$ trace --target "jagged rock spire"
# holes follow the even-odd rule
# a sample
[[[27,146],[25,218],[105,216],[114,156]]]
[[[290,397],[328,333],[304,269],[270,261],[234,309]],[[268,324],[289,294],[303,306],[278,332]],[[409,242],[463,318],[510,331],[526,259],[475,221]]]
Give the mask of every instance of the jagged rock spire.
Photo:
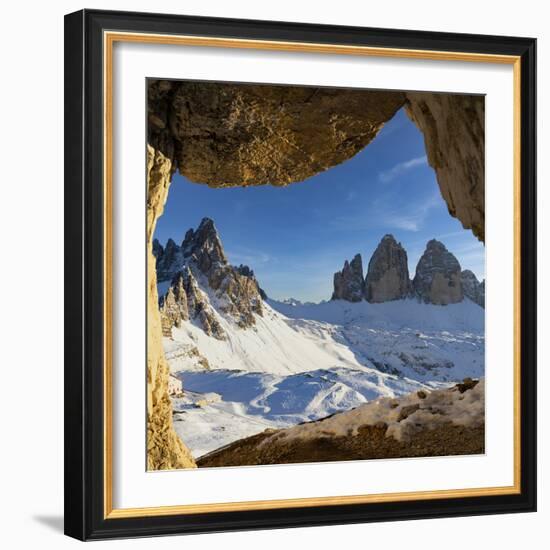
[[[461,267],[455,256],[447,250],[443,243],[433,239],[427,243],[426,249],[418,263],[413,283],[414,290],[424,302],[439,305],[445,305],[463,301],[463,294],[461,280]]]
[[[408,266],[407,253],[400,243],[399,244],[391,234],[387,234],[382,239],[375,251],[369,262],[367,275],[365,282],[365,299],[370,302],[374,303],[390,301],[405,298],[410,293],[410,284]]]
[[[212,219],[204,217],[196,231],[192,229],[188,230],[182,243],[181,247],[184,259],[194,256],[198,267],[205,275],[214,265],[227,265],[228,261],[224,251],[222,243],[214,223]]]
[[[357,254],[351,262],[345,261],[342,271],[334,273],[334,291],[332,297],[333,300],[339,299],[357,303],[363,299],[364,289],[363,269],[361,255]]]
[[[157,256],[157,274],[159,282],[169,280],[171,284],[166,293],[160,300],[161,318],[165,335],[169,335],[172,326],[178,327],[182,320],[195,319],[200,321],[205,332],[218,339],[225,339],[225,334],[216,315],[230,319],[243,329],[255,325],[255,315],[263,316],[262,298],[266,295],[260,288],[252,270],[247,266],[234,267],[230,265],[225,254],[221,240],[214,223],[210,218],[203,218],[198,228],[188,230],[180,247],[171,238],[167,243],[163,253]],[[213,292],[219,301],[215,311],[206,297]],[[160,252],[160,244],[154,247]]]

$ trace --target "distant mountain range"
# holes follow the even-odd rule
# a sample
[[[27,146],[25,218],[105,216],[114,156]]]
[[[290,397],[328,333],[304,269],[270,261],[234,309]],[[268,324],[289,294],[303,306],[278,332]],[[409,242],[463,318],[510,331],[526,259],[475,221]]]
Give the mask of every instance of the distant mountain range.
[[[180,246],[171,238],[163,247],[156,238],[153,243],[153,252],[156,258],[157,274],[166,329],[182,320],[199,317],[208,331],[221,338],[221,332],[212,322],[211,312],[196,293],[197,277],[206,277],[210,289],[216,292],[217,297],[226,301],[221,306],[222,310],[237,319],[240,326],[246,327],[254,324],[254,313],[262,315],[262,301],[267,298],[250,267],[245,265],[233,266],[229,263],[213,220],[204,217],[196,231],[189,228]],[[485,279],[481,283],[471,270],[462,270],[457,258],[440,242],[434,239],[429,241],[424,252],[417,265],[414,279],[409,278],[407,252],[390,233],[383,237],[368,263],[367,273],[364,278],[361,254],[357,254],[351,261],[345,261],[343,269],[334,274],[332,300],[378,303],[410,298],[417,298],[425,303],[444,305],[461,302],[465,296],[481,307],[485,306]],[[302,305],[299,300],[289,298],[281,303]]]
[[[413,279],[409,279],[406,253],[390,234],[384,237],[370,260],[365,278],[359,254],[334,276],[333,299],[316,304],[290,299],[278,301],[267,298],[250,266],[231,266],[213,221],[204,217],[198,228],[189,230],[180,246],[170,239],[164,247],[154,241],[164,351],[172,373],[183,382],[184,397],[174,397],[174,426],[196,458],[239,439],[270,429],[284,428],[355,408],[378,397],[395,396],[443,387],[467,377],[478,378],[484,374],[484,311],[472,297],[482,286],[471,272],[462,271],[457,260],[440,242],[430,240]]]
[[[437,305],[445,305],[461,302],[465,296],[483,308],[485,300],[485,281],[479,282],[474,273],[469,270],[462,271],[459,263],[455,256],[447,250],[443,243],[433,239],[428,242],[425,251],[417,264],[415,276],[411,281],[409,277],[407,253],[391,234],[387,234],[382,239],[369,261],[367,274],[364,279],[361,255],[357,254],[350,262],[346,261],[342,270],[334,274],[334,291],[331,299],[341,299],[353,302],[365,300],[371,303],[378,303],[415,297],[426,303]]]

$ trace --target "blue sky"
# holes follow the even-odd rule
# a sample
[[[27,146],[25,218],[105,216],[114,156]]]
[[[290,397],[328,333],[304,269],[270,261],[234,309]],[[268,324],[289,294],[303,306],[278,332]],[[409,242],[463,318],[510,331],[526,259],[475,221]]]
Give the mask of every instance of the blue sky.
[[[463,269],[471,269],[481,280],[485,275],[483,245],[454,218],[450,216],[438,188],[434,172],[427,163],[422,135],[401,109],[366,148],[350,160],[306,180],[284,187],[262,186],[242,188],[212,189],[205,185],[192,183],[178,173],[174,177],[163,215],[158,221],[155,235],[163,245],[170,236],[179,244],[187,229],[198,225],[204,216],[214,219],[231,264],[248,264],[269,296],[278,299],[292,297],[305,301],[318,301],[331,298],[333,273],[341,269],[345,260],[361,252],[365,273],[370,257],[384,234],[391,233],[407,249],[411,279],[427,241],[432,238],[440,239],[458,259]]]

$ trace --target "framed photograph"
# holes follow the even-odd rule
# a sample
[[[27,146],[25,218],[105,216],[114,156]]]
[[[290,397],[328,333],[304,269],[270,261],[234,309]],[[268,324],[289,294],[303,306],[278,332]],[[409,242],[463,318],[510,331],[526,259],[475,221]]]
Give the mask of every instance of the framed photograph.
[[[65,530],[81,540],[532,511],[536,508],[536,439],[535,39],[84,10],[65,16],[65,200],[66,253],[65,338]]]

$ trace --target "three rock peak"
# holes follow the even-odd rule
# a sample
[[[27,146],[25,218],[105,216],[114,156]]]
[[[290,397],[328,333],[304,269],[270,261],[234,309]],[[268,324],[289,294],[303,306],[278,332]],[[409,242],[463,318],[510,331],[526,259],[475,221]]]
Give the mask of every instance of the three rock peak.
[[[334,274],[334,290],[332,298],[354,302],[358,302],[364,299],[371,303],[378,303],[414,297],[431,304],[444,305],[461,302],[465,295],[483,308],[485,300],[485,282],[479,282],[474,273],[469,270],[462,271],[458,260],[441,242],[435,239],[428,241],[426,248],[417,265],[414,278],[411,280],[409,276],[407,252],[392,234],[386,234],[379,243],[369,262],[366,276],[363,280],[363,269],[361,257],[358,253],[351,262],[345,262],[343,270]]]

